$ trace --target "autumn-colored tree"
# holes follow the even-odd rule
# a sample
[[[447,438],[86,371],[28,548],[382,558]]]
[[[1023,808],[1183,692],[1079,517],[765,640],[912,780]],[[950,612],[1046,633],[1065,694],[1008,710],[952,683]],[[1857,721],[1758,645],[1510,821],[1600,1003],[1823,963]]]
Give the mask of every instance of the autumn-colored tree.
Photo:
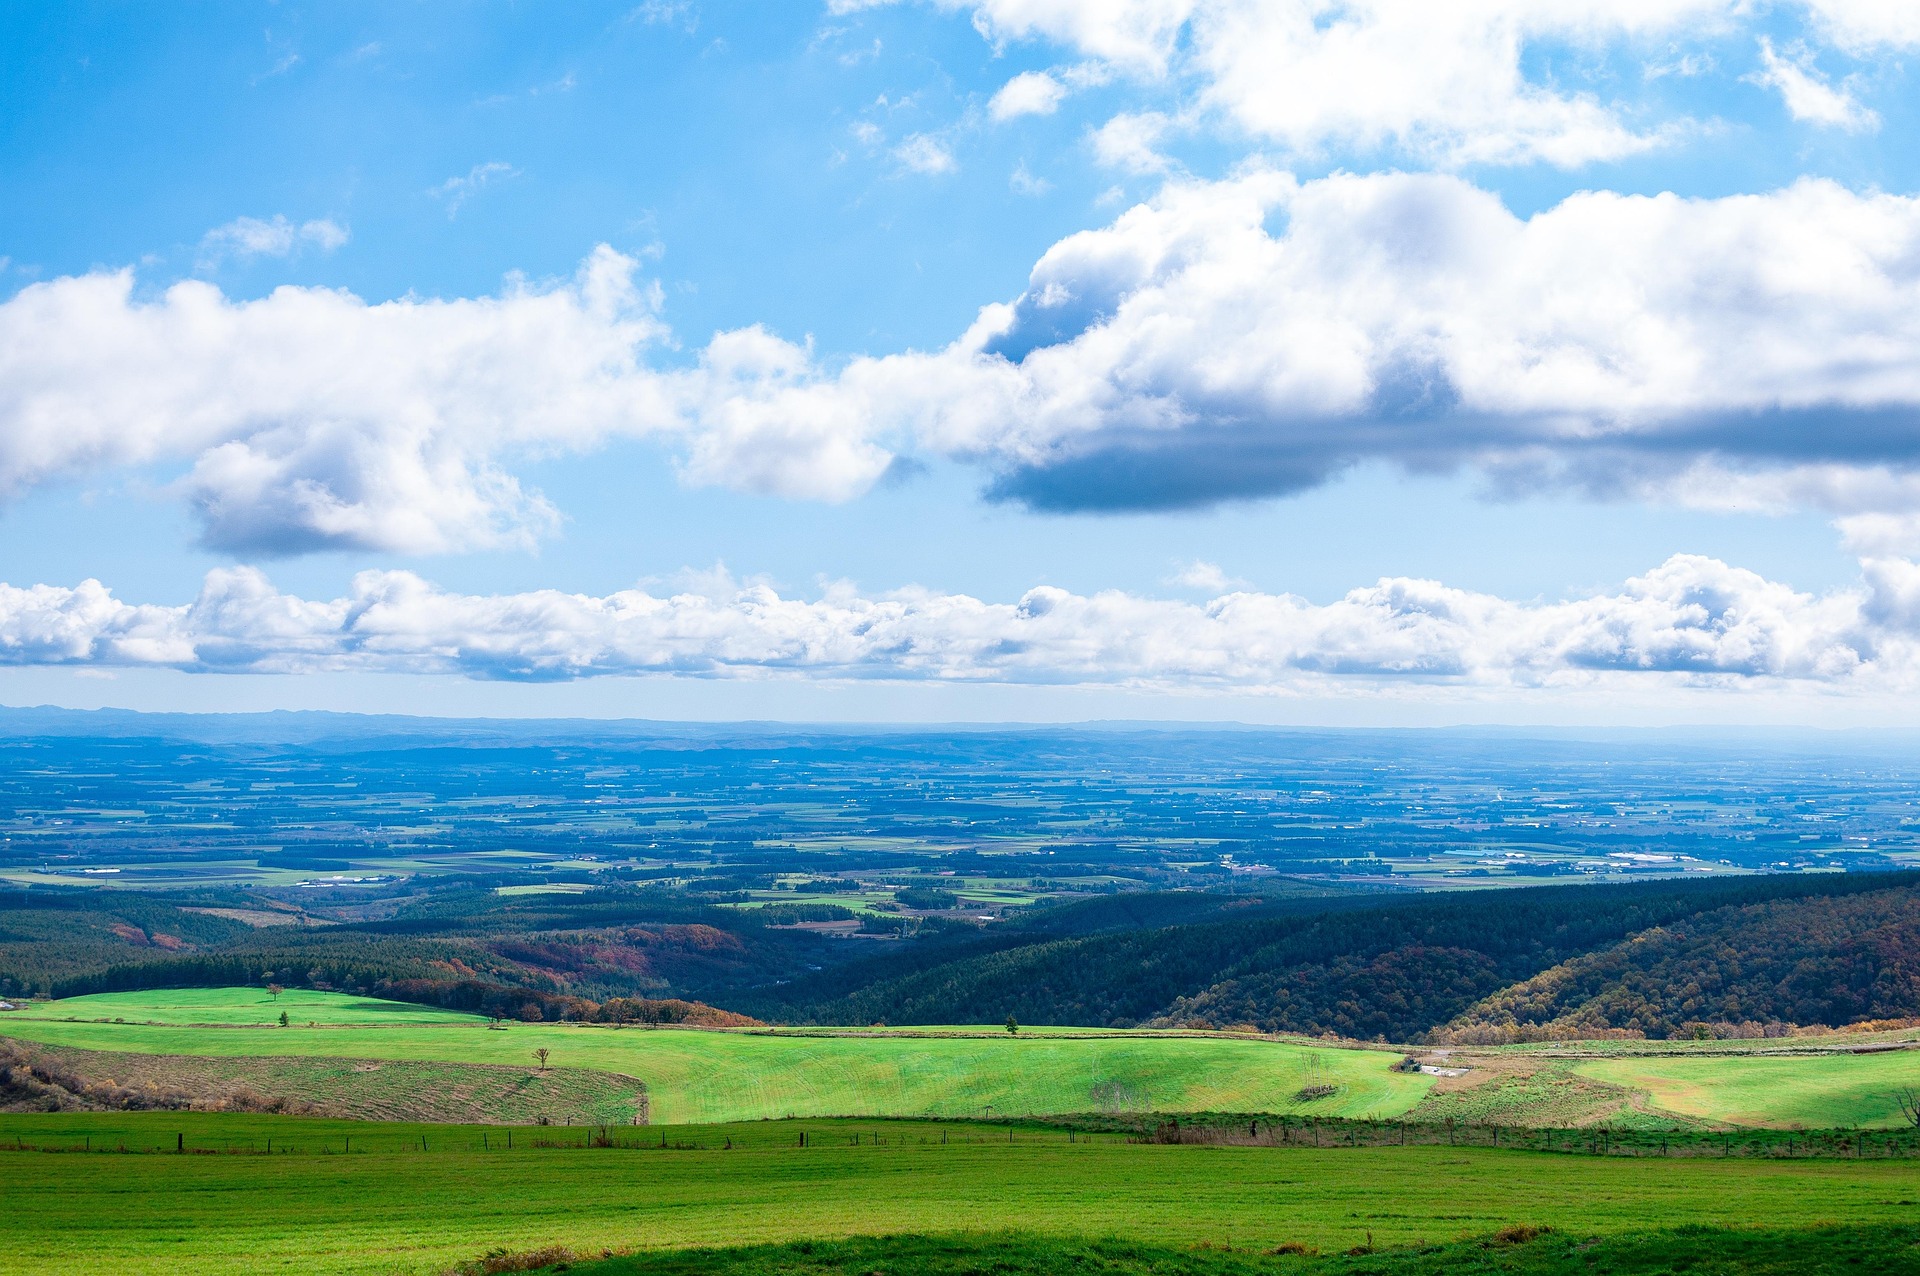
[[[541,1047],[534,1052],[538,1061],[542,1071],[546,1070],[548,1058],[550,1053],[549,1049],[545,1047]]]

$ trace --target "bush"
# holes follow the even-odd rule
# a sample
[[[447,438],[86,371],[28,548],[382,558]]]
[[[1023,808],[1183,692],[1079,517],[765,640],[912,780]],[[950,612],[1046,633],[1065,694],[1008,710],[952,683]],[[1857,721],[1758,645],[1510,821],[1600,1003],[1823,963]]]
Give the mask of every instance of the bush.
[[[501,1273],[518,1273],[553,1267],[561,1268],[577,1259],[574,1252],[563,1246],[555,1245],[536,1250],[515,1253],[502,1249],[497,1249],[478,1259],[458,1264],[448,1272],[448,1276],[494,1276]]]

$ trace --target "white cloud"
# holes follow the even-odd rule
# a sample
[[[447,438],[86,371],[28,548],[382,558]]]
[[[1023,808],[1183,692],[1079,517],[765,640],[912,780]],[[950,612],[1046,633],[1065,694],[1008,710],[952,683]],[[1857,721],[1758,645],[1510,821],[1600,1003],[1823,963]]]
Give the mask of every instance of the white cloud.
[[[1920,405],[1920,200],[1806,181],[1769,194],[1709,200],[1582,193],[1524,220],[1469,183],[1441,175],[1339,176],[1308,182],[1259,168],[1226,183],[1176,182],[1108,227],[1065,238],[1035,265],[1027,292],[1011,307],[988,307],[970,334],[944,352],[853,364],[866,416],[911,423],[925,447],[1000,467],[1002,493],[1052,507],[1190,504],[1308,487],[1354,461],[1380,457],[1418,468],[1478,464],[1507,482],[1575,481],[1600,490],[1707,499],[1734,476],[1783,500],[1851,513],[1915,500],[1901,476],[1920,466],[1920,440],[1907,423]]]
[[[1050,74],[1043,72],[1024,72],[1015,76],[999,89],[989,101],[988,110],[992,119],[1002,122],[1027,115],[1052,115],[1066,95],[1065,86]]]
[[[454,674],[488,679],[556,679],[635,674],[1065,684],[1278,693],[1412,681],[1448,687],[1605,685],[1634,681],[1723,687],[1792,681],[1869,693],[1912,688],[1920,671],[1920,566],[1904,560],[1869,561],[1858,586],[1813,596],[1709,558],[1678,556],[1612,592],[1563,602],[1522,604],[1416,579],[1388,578],[1320,606],[1291,595],[1237,592],[1194,604],[1113,592],[1085,596],[1045,586],[1005,604],[914,590],[872,598],[840,585],[813,601],[784,597],[767,585],[714,580],[704,590],[658,595],[637,589],[597,598],[548,590],[501,596],[453,595],[405,572],[363,572],[345,598],[314,602],[280,593],[252,568],[214,571],[194,602],[181,606],[127,605],[94,580],[73,588],[0,586],[0,663],[248,672],[376,671]]]
[[[1202,560],[1194,560],[1184,566],[1167,579],[1166,583],[1188,589],[1217,594],[1246,585],[1245,581],[1227,575],[1218,564]]]
[[[1052,189],[1052,184],[1047,180],[1032,173],[1024,161],[1020,161],[1016,166],[1009,179],[1010,188],[1016,193],[1024,196],[1035,197],[1044,195]]]
[[[694,367],[662,370],[647,361],[669,344],[656,293],[635,281],[636,261],[602,247],[566,282],[540,287],[517,280],[499,297],[367,303],[343,291],[285,286],[256,301],[233,301],[203,281],[180,282],[153,301],[137,300],[131,271],[106,272],[31,285],[0,305],[0,495],[14,495],[34,485],[119,467],[188,467],[175,487],[195,508],[206,544],[239,553],[287,553],[326,548],[365,548],[417,553],[531,543],[553,528],[558,513],[505,469],[502,458],[589,450],[614,437],[689,438],[687,473],[696,479],[818,499],[843,499],[875,481],[892,458],[863,437],[854,381],[827,387],[803,374],[806,351],[753,330],[718,336]]]
[[[1837,89],[1827,82],[1812,65],[1812,54],[1803,48],[1793,49],[1784,57],[1775,50],[1770,40],[1763,37],[1758,44],[1764,70],[1746,77],[1750,82],[1779,90],[1789,114],[1797,120],[1854,132],[1872,131],[1879,127],[1879,115],[1858,103],[1845,88]]]
[[[1435,3],[1431,0],[924,0],[938,9],[971,13],[975,26],[995,44],[1036,39],[1074,51],[1116,73],[1190,92],[1189,105],[1253,137],[1308,156],[1345,148],[1394,150],[1445,165],[1545,163],[1568,167],[1621,158],[1660,144],[1689,122],[1642,123],[1633,106],[1579,88],[1578,67],[1597,53],[1638,51],[1666,71],[1703,65],[1698,50],[1673,51],[1675,42],[1714,40],[1756,24],[1763,14],[1783,9],[1802,18],[1808,37],[1862,58],[1920,46],[1920,7],[1903,0],[1811,0],[1760,7],[1743,0],[1478,0],[1474,3]],[[1550,60],[1560,73],[1552,78],[1529,75],[1529,67]],[[839,9],[867,7],[882,0],[842,0]]]
[[[1905,0],[1805,0],[1806,6],[1823,35],[1842,50],[1864,57],[1885,50],[1913,49],[1920,46],[1920,8]]]
[[[1117,114],[1093,132],[1091,139],[1097,161],[1104,166],[1140,175],[1163,173],[1171,167],[1171,161],[1158,150],[1160,143],[1172,128],[1172,122],[1165,115],[1155,112]]]
[[[666,25],[679,27],[690,34],[698,28],[699,8],[690,0],[644,0],[641,4],[629,12],[626,19],[649,25]]]
[[[1022,297],[989,307],[946,349],[829,362],[758,327],[720,334],[685,364],[632,260],[603,247],[564,284],[513,284],[500,297],[367,303],[342,291],[289,287],[244,303],[196,281],[138,301],[129,271],[35,283],[0,305],[0,494],[120,467],[172,468],[212,547],[255,554],[345,546],[419,552],[533,543],[559,515],[511,472],[516,458],[595,449],[616,436],[657,438],[674,451],[684,480],[809,499],[848,500],[914,450],[982,464],[997,496],[1055,509],[1174,507],[1298,491],[1366,459],[1423,469],[1474,466],[1502,485],[1561,484],[1719,508],[1820,509],[1842,517],[1920,512],[1920,200],[1806,181],[1770,194],[1713,199],[1583,193],[1525,219],[1472,185],[1446,175],[1340,175],[1311,182],[1257,167],[1225,182],[1176,181],[1105,228],[1066,237],[1036,263]]]
[[[940,175],[956,171],[958,165],[947,144],[941,139],[922,133],[907,136],[892,152],[896,160],[912,171],[928,175]]]
[[[518,176],[518,171],[505,161],[489,161],[474,166],[465,176],[451,177],[429,193],[445,201],[449,219],[455,218],[465,203],[495,181]]]
[[[248,260],[263,257],[289,258],[308,247],[331,253],[349,240],[349,230],[329,219],[316,219],[295,225],[282,214],[267,220],[244,216],[208,231],[201,241],[200,254],[203,261],[215,264],[228,256]]]
[[[1164,72],[1185,24],[1195,7],[1194,0],[930,0],[936,7],[951,12],[972,11],[975,25],[988,39],[998,42],[1042,38],[1082,49],[1088,56],[1140,73]],[[829,0],[829,12],[842,13],[887,6],[896,0]]]

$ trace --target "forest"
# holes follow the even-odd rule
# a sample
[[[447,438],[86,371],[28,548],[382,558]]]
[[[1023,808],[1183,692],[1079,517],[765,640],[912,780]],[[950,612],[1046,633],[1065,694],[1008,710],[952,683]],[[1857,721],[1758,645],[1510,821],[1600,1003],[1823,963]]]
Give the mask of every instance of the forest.
[[[31,892],[0,899],[0,988],[13,995],[67,996],[145,987],[268,985],[347,991],[514,1018],[673,1020],[731,1015],[798,1025],[991,1023],[1232,1028],[1402,1042],[1489,1041],[1605,1036],[1762,1035],[1796,1025],[1837,1025],[1920,1016],[1920,874],[1892,873],[1547,886],[1433,895],[1276,890],[1271,893],[1149,892],[1036,908],[992,926],[941,925],[908,941],[847,939],[755,911],[690,901],[681,892],[620,886],[564,895],[503,896],[466,885],[438,887],[379,921],[253,927],[203,910],[207,906],[130,892]]]

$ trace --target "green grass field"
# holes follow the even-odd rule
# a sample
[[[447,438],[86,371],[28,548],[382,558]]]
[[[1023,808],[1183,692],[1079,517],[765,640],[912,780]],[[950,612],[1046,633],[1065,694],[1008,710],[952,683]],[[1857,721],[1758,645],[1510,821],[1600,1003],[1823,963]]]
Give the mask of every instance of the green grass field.
[[[1463,1273],[1510,1273],[1514,1276],[1667,1276],[1688,1271],[1727,1276],[1848,1276],[1861,1271],[1910,1273],[1920,1269],[1920,1228],[1908,1226],[1793,1230],[1693,1229],[1594,1238],[1552,1231],[1532,1235],[1523,1229],[1447,1244],[1372,1249],[1365,1253],[1302,1254],[1161,1245],[1122,1240],[1082,1240],[1014,1233],[867,1238],[647,1254],[570,1263],[566,1270],[587,1276],[868,1276],[874,1272],[910,1272],[917,1276],[1055,1276],[1063,1272],[1096,1272],[1106,1276],[1453,1276]],[[470,1272],[485,1265],[462,1264]]]
[[[190,988],[102,994],[34,1004],[12,1015],[0,1017],[0,1033],[10,1023],[42,1018],[98,1020],[171,1025],[275,1026],[282,1012],[295,1024],[315,1023],[326,1026],[378,1024],[471,1024],[485,1022],[476,1016],[415,1004],[302,989],[286,989],[276,997],[259,988]]]
[[[533,1069],[543,1047],[553,1067],[615,1073],[647,1082],[657,1122],[702,1123],[778,1117],[859,1116],[975,1118],[1103,1111],[1307,1113],[1330,1117],[1423,1117],[1551,1125],[1680,1121],[1715,1125],[1885,1128],[1902,1123],[1893,1092],[1920,1083],[1920,1051],[1857,1055],[1701,1055],[1677,1051],[1560,1062],[1532,1078],[1501,1080],[1444,1095],[1433,1093],[1433,1078],[1392,1071],[1398,1054],[1218,1035],[1073,1029],[1026,1029],[1014,1038],[995,1026],[874,1030],[704,1030],[517,1023],[495,1030],[476,1016],[355,996],[290,989],[275,1000],[259,989],[229,988],[105,994],[44,1003],[0,1017],[0,1033],[25,1041],[96,1051],[203,1057],[407,1061]],[[1306,1102],[1297,1098],[1315,1059],[1336,1093]],[[597,1103],[577,1115],[603,1117],[613,1109]]]
[[[111,994],[47,1003],[0,1019],[0,1034],[27,1041],[92,1050],[220,1057],[257,1056],[359,1058],[534,1066],[534,1050],[545,1047],[552,1066],[602,1070],[639,1078],[649,1086],[655,1121],[689,1123],[836,1115],[979,1117],[1085,1112],[1108,1108],[1201,1111],[1311,1112],[1323,1116],[1393,1116],[1411,1109],[1431,1087],[1431,1078],[1391,1071],[1398,1056],[1388,1052],[1314,1048],[1255,1039],[1156,1033],[1007,1034],[997,1029],[974,1029],[952,1035],[882,1034],[838,1035],[516,1023],[497,1031],[480,1019],[404,1007],[389,1014],[369,999],[307,992],[290,1028],[259,1026],[279,1013],[257,990],[237,989]],[[1303,1103],[1294,1097],[1308,1079],[1311,1060],[1317,1060],[1335,1094]]]
[[[1920,1191],[1912,1161],[1630,1160],[1439,1147],[1328,1149],[1165,1146],[1079,1139],[1057,1130],[1002,1128],[903,1122],[758,1122],[716,1127],[616,1131],[648,1147],[587,1148],[585,1130],[515,1130],[512,1151],[501,1128],[406,1126],[203,1114],[0,1115],[0,1144],[93,1145],[93,1154],[0,1150],[8,1231],[0,1269],[41,1273],[302,1272],[433,1272],[494,1249],[529,1250],[562,1243],[582,1253],[873,1235],[1017,1229],[1050,1237],[1113,1237],[1180,1248],[1204,1243],[1259,1251],[1290,1242],[1335,1252],[1366,1241],[1397,1246],[1488,1234],[1513,1224],[1548,1225],[1578,1237],[1695,1226],[1792,1228],[1910,1223]],[[173,1148],[179,1135],[190,1149],[275,1145],[276,1155],[114,1155],[101,1147]]]
[[[1893,1094],[1899,1087],[1920,1087],[1920,1050],[1863,1055],[1833,1054],[1803,1056],[1631,1057],[1582,1062],[1572,1070],[1580,1075],[1645,1093],[1656,1107],[1700,1120],[1730,1125],[1887,1128],[1904,1124]]]

